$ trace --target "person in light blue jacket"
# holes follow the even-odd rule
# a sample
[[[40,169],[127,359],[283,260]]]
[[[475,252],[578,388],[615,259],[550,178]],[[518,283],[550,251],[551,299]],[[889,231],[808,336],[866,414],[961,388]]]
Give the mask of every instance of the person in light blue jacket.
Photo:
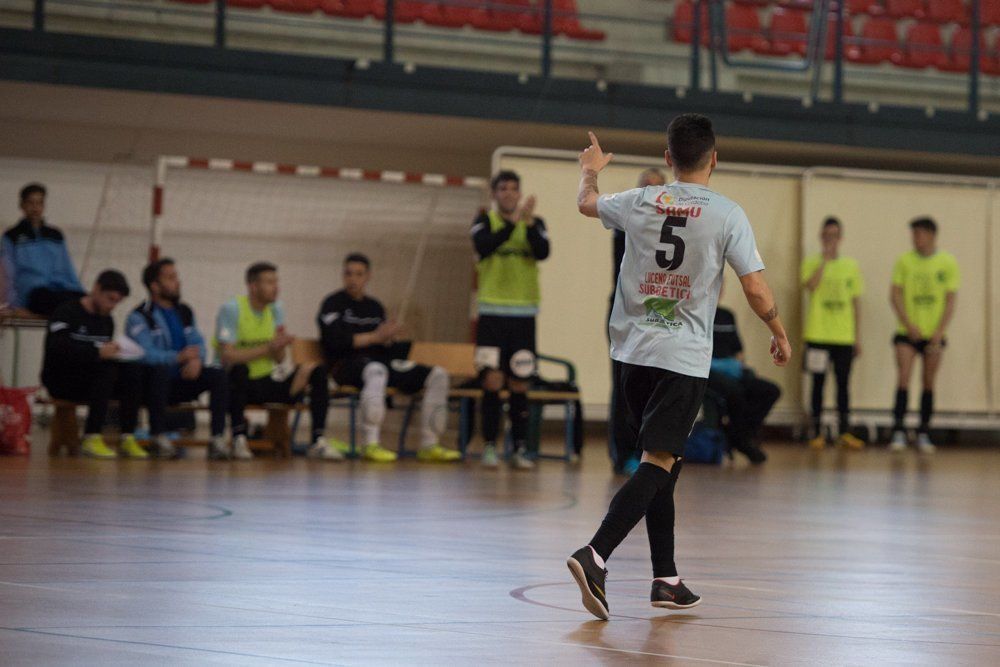
[[[143,281],[149,292],[149,299],[138,306],[129,316],[126,326],[127,333],[145,351],[141,362],[145,367],[145,396],[150,418],[150,430],[157,456],[171,459],[176,453],[174,447],[164,436],[164,417],[168,406],[194,400],[205,391],[210,392],[211,430],[212,438],[208,453],[209,459],[227,459],[229,450],[224,437],[226,413],[229,408],[227,379],[222,367],[206,366],[206,342],[196,324],[194,314],[190,307],[180,301],[180,281],[174,260],[163,258],[148,265],[143,271]]]
[[[44,216],[46,189],[42,184],[31,183],[20,190],[20,207],[24,216],[17,225],[8,229],[0,241],[0,262],[7,277],[8,287],[6,294],[0,294],[0,301],[5,301],[12,307],[25,308],[39,315],[49,317],[62,302],[81,298],[85,293],[71,261],[62,232],[45,221]]]

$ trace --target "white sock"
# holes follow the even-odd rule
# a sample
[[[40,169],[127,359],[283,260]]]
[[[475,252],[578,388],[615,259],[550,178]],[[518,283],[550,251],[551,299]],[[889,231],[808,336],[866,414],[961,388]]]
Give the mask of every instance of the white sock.
[[[389,373],[388,368],[383,364],[376,362],[371,362],[365,366],[362,373],[363,385],[359,398],[362,416],[361,425],[362,434],[365,442],[370,444],[380,442],[380,432],[385,416],[385,399]]]
[[[424,393],[421,406],[421,437],[422,447],[429,447],[440,443],[442,434],[445,430],[447,417],[447,400],[450,382],[448,374],[443,368],[434,366],[424,384]]]
[[[672,577],[658,577],[653,581],[661,581],[668,584],[668,585],[675,586],[679,584],[681,580],[680,580],[679,576],[674,576]]]
[[[597,565],[601,568],[605,568],[605,562],[601,556],[593,549],[593,547],[588,545],[592,552],[593,557]]]

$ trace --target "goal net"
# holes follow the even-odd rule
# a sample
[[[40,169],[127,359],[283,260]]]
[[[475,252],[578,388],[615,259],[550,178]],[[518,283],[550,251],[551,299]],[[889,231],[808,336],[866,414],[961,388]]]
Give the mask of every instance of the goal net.
[[[143,248],[134,232],[127,235],[129,253],[172,258],[178,263],[184,300],[192,305],[206,334],[213,332],[216,312],[223,302],[246,291],[243,278],[246,267],[255,261],[270,261],[279,267],[280,295],[290,332],[301,337],[317,337],[315,315],[324,296],[340,288],[342,260],[349,252],[362,252],[372,260],[371,294],[382,301],[390,315],[405,319],[407,337],[423,340],[468,340],[473,257],[468,231],[477,211],[485,205],[485,183],[482,179],[408,173],[170,157],[158,159],[152,198],[152,224],[147,207]],[[94,272],[106,266],[121,266],[120,246],[127,238],[120,232],[135,225],[117,218],[123,210],[135,215],[112,186],[108,206],[98,214],[85,262]],[[138,292],[143,290],[135,271],[127,271]]]

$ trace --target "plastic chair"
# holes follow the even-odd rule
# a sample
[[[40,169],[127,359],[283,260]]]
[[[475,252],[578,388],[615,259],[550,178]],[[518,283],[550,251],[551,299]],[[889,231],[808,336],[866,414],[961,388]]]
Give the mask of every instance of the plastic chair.
[[[374,0],[321,0],[320,8],[325,13],[329,15],[338,17],[359,19],[374,14]]]
[[[769,53],[776,55],[787,55],[793,53],[805,55],[807,50],[808,34],[808,26],[805,13],[800,10],[779,8],[774,9],[771,17]]]
[[[930,0],[927,4],[926,19],[939,23],[946,23],[957,22],[964,23],[968,22],[968,13],[962,0]],[[988,0],[981,5],[983,6],[988,5]]]
[[[861,57],[861,49],[857,44],[852,42],[855,36],[850,21],[845,20],[843,24],[843,33],[844,40],[843,53],[845,60],[852,62],[859,62]],[[825,56],[826,60],[833,60],[835,56],[836,45],[835,41],[836,27],[836,18],[832,16],[828,18],[826,34],[826,41]]]
[[[885,7],[886,15],[892,18],[900,19],[909,18],[923,19],[925,15],[925,10],[922,0],[886,0]]]
[[[227,0],[227,6],[236,8],[257,9],[264,7],[266,3],[266,0]]]
[[[884,11],[881,5],[872,0],[846,0],[845,4],[845,8],[848,14],[856,15],[863,14],[880,15]]]
[[[1000,1],[996,0],[982,0],[980,5],[981,15],[981,23],[984,25],[1000,25]]]
[[[413,23],[421,18],[422,13],[426,7],[436,3],[426,2],[418,0],[396,0],[394,8],[394,21],[399,23],[408,24]],[[386,16],[386,4],[385,0],[375,0],[372,14],[379,20],[385,21]]]
[[[268,4],[275,10],[284,12],[306,14],[316,11],[320,6],[320,0],[268,0]]]
[[[461,6],[446,4],[429,4],[423,10],[421,16],[424,23],[435,26],[457,28],[467,25],[473,26],[487,19],[487,13],[484,8],[469,6]]]
[[[963,27],[956,31],[952,38],[945,63],[939,68],[950,72],[969,72],[971,62],[972,30],[968,27]],[[981,34],[979,39],[980,61],[980,71],[986,72],[990,65],[990,55],[984,38]]]
[[[762,34],[762,30],[758,13],[755,8],[741,5],[731,5],[726,12],[726,22],[729,52],[734,52],[746,50],[751,50],[761,53],[768,53],[769,44]]]
[[[866,21],[861,33],[862,42],[859,54],[856,61],[865,64],[875,64],[888,61],[897,62],[903,60],[903,53],[900,48],[896,28],[896,20],[885,17],[874,17]]]
[[[904,46],[905,50],[903,58],[896,63],[902,66],[910,68],[922,69],[928,67],[943,68],[947,63],[948,58],[945,52],[939,26],[932,23],[918,23],[911,26],[907,32]]]
[[[693,0],[683,0],[676,5],[673,17],[672,34],[675,41],[683,43],[689,43],[693,42],[694,4]],[[701,34],[700,43],[708,46],[710,39],[710,23],[707,3],[704,3],[701,21]]]
[[[496,32],[508,32],[517,28],[525,18],[530,16],[531,8],[531,0],[489,0],[486,5],[481,15],[474,19],[473,26],[477,29]]]

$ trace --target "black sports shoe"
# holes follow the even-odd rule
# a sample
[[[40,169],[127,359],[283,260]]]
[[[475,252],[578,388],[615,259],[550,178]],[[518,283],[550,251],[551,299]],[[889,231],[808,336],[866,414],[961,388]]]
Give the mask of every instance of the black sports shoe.
[[[598,566],[594,559],[592,550],[589,546],[585,546],[574,553],[567,561],[567,565],[581,591],[583,604],[587,610],[601,620],[609,620],[609,609],[604,590],[607,574],[607,570]]]
[[[700,603],[701,598],[690,591],[682,581],[675,586],[659,580],[653,580],[650,597],[652,607],[672,609],[687,609],[696,606]]]

